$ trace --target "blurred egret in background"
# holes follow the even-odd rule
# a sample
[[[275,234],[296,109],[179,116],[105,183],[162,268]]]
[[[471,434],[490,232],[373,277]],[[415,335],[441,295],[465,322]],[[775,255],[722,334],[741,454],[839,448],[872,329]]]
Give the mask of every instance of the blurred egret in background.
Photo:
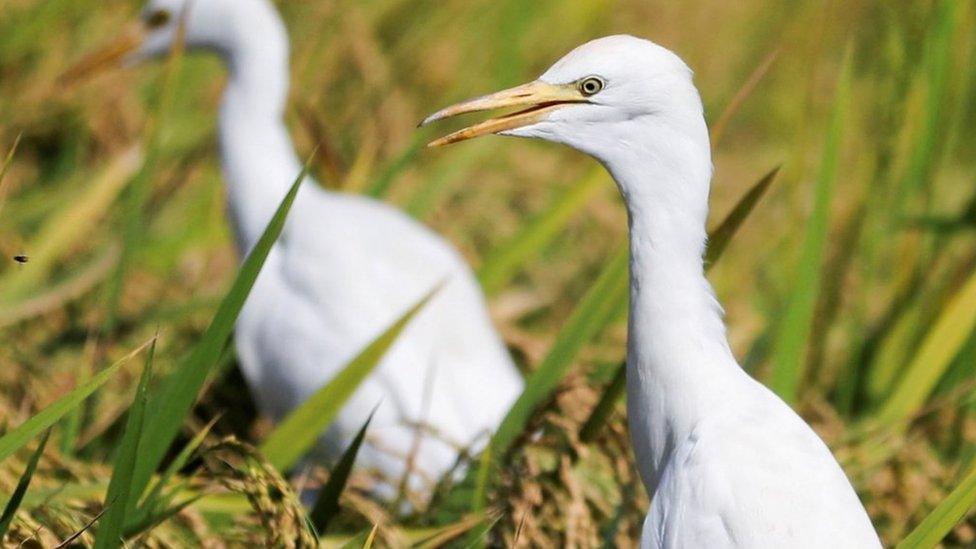
[[[643,547],[880,547],[879,539],[851,484],[825,444],[789,406],[740,368],[727,342],[721,308],[703,272],[705,225],[712,168],[709,140],[701,102],[689,68],[675,54],[651,42],[629,36],[613,36],[586,43],[564,57],[534,82],[449,107],[427,118],[425,123],[465,113],[505,107],[523,107],[520,111],[470,126],[431,143],[438,146],[489,134],[539,138],[568,145],[598,159],[613,176],[625,200],[630,222],[631,305],[627,367],[627,404],[631,438],[641,476],[652,501],[641,536]]]
[[[381,474],[377,495],[392,500],[408,472],[407,488],[422,498],[457,461],[460,449],[479,450],[522,390],[523,380],[490,322],[479,286],[466,263],[451,244],[421,224],[386,204],[364,197],[328,191],[308,183],[301,190],[281,238],[272,251],[239,318],[235,338],[241,369],[263,412],[278,421],[318,389],[425,294],[444,281],[444,286],[403,332],[372,375],[358,389],[319,444],[317,451],[332,459],[348,445],[374,406],[381,402],[356,463]],[[230,213],[239,252],[244,255],[256,242],[302,167],[282,119],[289,87],[288,36],[281,18],[269,0],[153,0],[144,8],[140,29],[78,63],[86,71],[121,62],[139,61],[164,55],[175,45],[182,25],[187,48],[216,51],[230,75],[219,112],[219,142]]]

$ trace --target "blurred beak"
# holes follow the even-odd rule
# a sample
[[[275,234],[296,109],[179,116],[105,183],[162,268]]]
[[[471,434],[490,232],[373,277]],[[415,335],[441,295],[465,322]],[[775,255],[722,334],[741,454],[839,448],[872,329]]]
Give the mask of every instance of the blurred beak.
[[[421,122],[420,127],[436,121],[467,113],[510,107],[528,106],[528,108],[506,115],[490,119],[455,132],[429,143],[427,147],[436,147],[458,142],[489,134],[494,134],[534,124],[543,120],[549,113],[573,104],[588,102],[573,84],[555,85],[539,81],[535,81],[530,83],[453,105],[431,115]]]
[[[108,68],[119,66],[127,56],[138,49],[146,38],[146,29],[143,24],[139,23],[127,27],[116,40],[91,53],[86,55],[62,74],[58,80],[62,85],[68,85],[97,74]]]

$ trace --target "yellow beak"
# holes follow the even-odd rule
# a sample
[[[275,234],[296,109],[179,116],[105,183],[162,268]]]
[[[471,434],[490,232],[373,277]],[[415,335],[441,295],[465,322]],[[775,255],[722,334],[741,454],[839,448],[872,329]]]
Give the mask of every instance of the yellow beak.
[[[80,80],[96,74],[108,68],[119,65],[126,56],[139,48],[146,37],[146,28],[141,22],[129,26],[112,42],[93,52],[86,55],[62,74],[57,81],[63,86],[68,86]]]
[[[525,109],[476,124],[450,134],[429,143],[427,147],[437,147],[470,139],[484,135],[493,134],[533,124],[543,120],[549,113],[572,104],[588,102],[586,98],[579,92],[574,84],[556,85],[538,81],[526,84],[450,106],[429,116],[421,122],[420,126],[424,126],[435,121],[467,113],[510,107],[529,106]]]

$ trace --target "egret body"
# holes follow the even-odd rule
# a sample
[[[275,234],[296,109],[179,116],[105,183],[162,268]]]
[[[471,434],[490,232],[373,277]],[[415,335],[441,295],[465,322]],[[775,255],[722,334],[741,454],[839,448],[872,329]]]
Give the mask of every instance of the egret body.
[[[441,145],[492,133],[543,139],[565,144],[597,158],[613,176],[625,201],[630,223],[630,307],[627,367],[627,409],[633,447],[641,477],[652,501],[642,532],[643,548],[880,547],[879,540],[848,479],[822,440],[787,404],[741,369],[727,343],[722,311],[704,274],[702,258],[706,242],[705,226],[712,166],[709,140],[701,102],[689,69],[675,54],[649,41],[627,36],[611,36],[584,44],[564,57],[534,82],[450,107],[430,116],[425,122],[465,113],[501,107],[523,106],[524,110],[477,124],[431,143]]]
[[[313,182],[304,183],[279,241],[275,244],[236,325],[235,339],[240,365],[261,410],[275,420],[280,419],[338,373],[342,367],[422,297],[443,282],[443,287],[402,333],[372,375],[359,388],[321,441],[318,451],[332,458],[346,448],[375,405],[380,404],[356,463],[381,474],[380,497],[393,498],[407,471],[407,457],[415,455],[408,487],[422,497],[457,461],[460,449],[479,449],[522,390],[522,379],[491,324],[479,286],[464,260],[446,240],[391,206],[364,197],[327,191]],[[285,26],[269,0],[151,0],[145,8],[138,40],[130,37],[92,57],[102,63],[127,55],[130,62],[166,54],[174,44],[181,19],[185,20],[185,42],[188,48],[216,51],[228,69],[228,80],[219,111],[219,142],[229,210],[239,251],[243,255],[254,245],[302,167],[282,119],[289,87],[288,40]]]

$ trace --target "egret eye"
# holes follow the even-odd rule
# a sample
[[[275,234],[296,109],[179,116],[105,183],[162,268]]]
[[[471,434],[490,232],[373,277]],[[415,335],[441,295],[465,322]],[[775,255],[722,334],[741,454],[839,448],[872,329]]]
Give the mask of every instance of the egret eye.
[[[170,12],[166,10],[158,10],[149,15],[145,22],[150,29],[155,29],[164,26],[170,22],[171,18]]]
[[[583,95],[588,97],[600,92],[604,87],[604,81],[598,77],[592,76],[579,81],[578,89]]]

